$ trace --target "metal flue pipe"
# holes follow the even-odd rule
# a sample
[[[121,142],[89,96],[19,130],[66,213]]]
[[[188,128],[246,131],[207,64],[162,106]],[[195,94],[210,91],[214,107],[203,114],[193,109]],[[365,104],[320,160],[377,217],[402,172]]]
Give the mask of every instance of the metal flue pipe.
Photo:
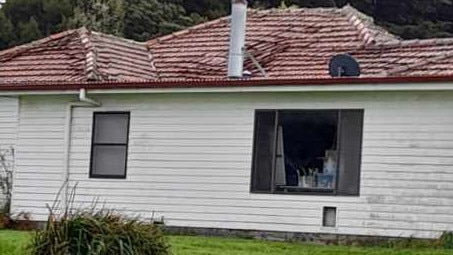
[[[246,37],[246,30],[247,8],[247,0],[233,0],[232,3],[231,25],[230,40],[229,48],[228,67],[228,77],[233,78],[240,78],[243,76],[244,54],[245,43]]]

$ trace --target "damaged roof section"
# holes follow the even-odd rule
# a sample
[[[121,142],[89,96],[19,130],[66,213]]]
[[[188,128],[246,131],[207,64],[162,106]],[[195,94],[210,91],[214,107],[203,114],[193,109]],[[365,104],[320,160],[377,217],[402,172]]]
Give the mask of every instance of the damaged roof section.
[[[453,39],[438,39],[405,41],[374,24],[372,18],[348,5],[342,8],[309,8],[278,10],[250,10],[248,14],[246,49],[259,62],[260,68],[253,64],[249,57],[244,64],[244,69],[252,73],[252,78],[262,78],[261,66],[270,79],[286,78],[291,79],[329,79],[328,65],[331,58],[338,54],[350,54],[360,63],[363,77],[411,76],[426,75],[452,75],[453,66],[449,60],[441,58],[453,51]],[[155,59],[155,64],[162,80],[183,79],[226,79],[229,35],[229,18],[226,17],[166,36],[149,41],[149,48]],[[432,64],[433,59],[443,60],[437,66]]]
[[[0,52],[0,83],[8,82],[81,81],[141,80],[156,79],[157,73],[154,67],[151,55],[144,44],[121,38],[90,31],[84,28],[66,31],[31,43]]]

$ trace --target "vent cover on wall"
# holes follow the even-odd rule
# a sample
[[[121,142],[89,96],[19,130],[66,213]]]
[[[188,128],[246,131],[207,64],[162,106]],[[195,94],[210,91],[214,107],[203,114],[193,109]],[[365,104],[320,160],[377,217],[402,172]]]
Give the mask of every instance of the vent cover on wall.
[[[324,207],[323,210],[323,227],[336,227],[337,221],[337,211],[336,207]]]
[[[329,74],[333,77],[359,77],[361,73],[360,67],[358,62],[351,56],[347,54],[340,54],[335,56],[330,60],[329,67]]]

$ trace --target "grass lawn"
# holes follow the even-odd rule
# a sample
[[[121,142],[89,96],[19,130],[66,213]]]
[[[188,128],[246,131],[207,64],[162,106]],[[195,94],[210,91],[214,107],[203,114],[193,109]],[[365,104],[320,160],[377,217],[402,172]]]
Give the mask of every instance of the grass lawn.
[[[380,248],[346,247],[330,246],[321,246],[301,244],[261,241],[221,238],[192,237],[186,236],[171,236],[170,239],[174,255],[357,255],[361,254],[366,255],[453,255],[453,250],[449,251],[430,249],[425,249],[395,250]],[[23,249],[30,237],[30,233],[7,231],[0,231],[0,255],[21,255],[25,253]]]
[[[27,243],[30,238],[31,234],[26,232],[4,231],[0,231],[0,255],[16,255],[23,254],[23,251]]]

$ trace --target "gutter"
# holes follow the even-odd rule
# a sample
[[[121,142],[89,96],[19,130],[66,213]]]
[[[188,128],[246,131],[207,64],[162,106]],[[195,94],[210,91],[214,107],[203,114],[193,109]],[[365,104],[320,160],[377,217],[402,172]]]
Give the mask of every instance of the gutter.
[[[346,91],[407,90],[412,86],[422,87],[428,90],[441,90],[446,84],[453,88],[453,75],[449,76],[427,76],[405,77],[364,77],[360,78],[352,77],[312,79],[306,79],[302,78],[292,79],[259,78],[255,79],[228,79],[186,80],[148,81],[116,81],[94,82],[36,82],[14,83],[0,83],[0,95],[15,95],[56,94],[73,94],[82,89],[88,89],[92,93],[104,93],[106,94],[115,93],[120,90],[124,93],[138,93],[137,91],[149,90],[150,93],[210,92],[277,92],[283,88],[287,91]],[[440,85],[440,89],[435,87]]]
[[[269,86],[245,86],[201,87],[171,87],[167,88],[163,87],[159,88],[147,87],[121,87],[117,86],[113,88],[92,88],[89,94],[123,94],[172,94],[176,93],[183,94],[206,93],[276,93],[309,92],[385,92],[424,91],[453,91],[453,80],[446,82],[418,83],[370,84],[361,84],[353,85],[349,84],[329,85],[291,85],[285,84]],[[78,92],[77,87],[70,90],[50,90],[12,91],[0,91],[0,96],[20,96],[55,95],[72,95]]]
[[[86,89],[80,88],[78,96],[78,102],[71,102],[66,105],[65,123],[64,132],[64,156],[63,160],[64,164],[63,168],[62,191],[62,200],[63,208],[67,209],[69,205],[68,197],[69,193],[69,187],[70,165],[70,154],[71,146],[72,124],[72,118],[73,108],[80,107],[85,107],[89,108],[94,107],[100,107],[101,103],[87,97]]]

